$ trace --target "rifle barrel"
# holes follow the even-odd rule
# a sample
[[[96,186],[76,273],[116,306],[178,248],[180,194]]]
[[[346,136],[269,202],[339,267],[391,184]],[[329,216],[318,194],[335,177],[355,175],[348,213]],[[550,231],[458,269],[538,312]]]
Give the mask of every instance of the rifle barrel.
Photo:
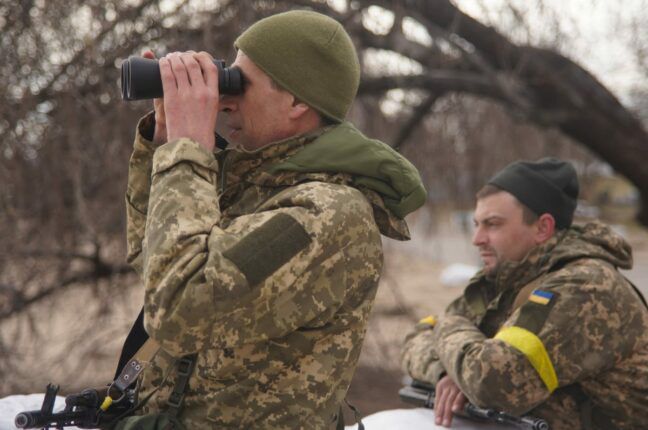
[[[549,426],[546,420],[540,418],[529,416],[525,416],[519,417],[492,409],[488,409],[480,408],[467,402],[463,412],[458,415],[476,420],[487,421],[511,424],[529,430],[549,430]],[[411,386],[407,386],[399,389],[399,395],[402,401],[421,407],[434,409],[434,391]]]
[[[47,417],[39,410],[35,411],[27,411],[19,413],[15,418],[14,423],[17,428],[23,429],[38,428],[45,427],[48,423]]]

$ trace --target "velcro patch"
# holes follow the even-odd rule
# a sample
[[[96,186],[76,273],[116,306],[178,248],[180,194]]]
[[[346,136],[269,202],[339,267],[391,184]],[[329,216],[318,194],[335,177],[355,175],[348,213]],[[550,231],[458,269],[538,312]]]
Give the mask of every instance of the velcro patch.
[[[274,216],[258,228],[244,236],[236,245],[226,251],[222,254],[234,263],[246,278],[250,286],[256,285],[263,281],[297,254],[309,245],[311,238],[299,222],[289,215],[280,213]]]
[[[515,322],[515,326],[521,327],[535,334],[538,334],[544,325],[552,307],[558,297],[558,293],[535,289],[529,297],[528,301],[523,305],[521,306],[519,315],[517,321]]]

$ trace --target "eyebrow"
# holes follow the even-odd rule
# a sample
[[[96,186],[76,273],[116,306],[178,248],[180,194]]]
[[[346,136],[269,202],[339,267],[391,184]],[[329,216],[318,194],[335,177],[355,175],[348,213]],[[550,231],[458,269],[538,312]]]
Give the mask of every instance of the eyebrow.
[[[490,215],[485,218],[480,221],[482,222],[478,221],[476,218],[472,218],[475,223],[485,223],[489,222],[493,220],[505,220],[506,218],[500,215]]]

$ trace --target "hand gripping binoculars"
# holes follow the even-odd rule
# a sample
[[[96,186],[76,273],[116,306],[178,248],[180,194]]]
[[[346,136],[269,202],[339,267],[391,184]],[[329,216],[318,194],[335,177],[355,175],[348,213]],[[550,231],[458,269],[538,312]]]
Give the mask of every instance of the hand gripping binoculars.
[[[121,82],[122,98],[127,101],[159,98],[163,96],[163,91],[159,65],[158,60],[134,56],[131,56],[121,64]],[[218,77],[219,93],[233,95],[239,94],[243,92],[243,80],[240,70],[236,67],[229,68],[225,66],[225,60],[213,60],[218,69]]]

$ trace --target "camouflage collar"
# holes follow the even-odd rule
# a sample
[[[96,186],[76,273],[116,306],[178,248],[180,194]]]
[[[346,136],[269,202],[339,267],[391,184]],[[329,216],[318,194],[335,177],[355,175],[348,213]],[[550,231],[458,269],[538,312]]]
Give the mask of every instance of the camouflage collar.
[[[561,230],[546,242],[531,249],[524,259],[518,262],[505,262],[501,263],[493,280],[497,294],[507,290],[515,290],[525,285],[550,270],[554,263],[552,256],[553,251],[566,235],[566,230]]]
[[[375,220],[383,234],[398,240],[409,239],[409,232],[403,216],[419,207],[425,201],[425,191],[418,173],[411,163],[382,142],[367,138],[348,122],[321,128],[310,133],[275,143],[254,151],[234,149],[219,155],[221,171],[220,185],[221,198],[227,200],[248,185],[267,187],[286,187],[309,181],[316,181],[348,185],[361,191],[372,204]]]
[[[592,258],[606,261],[617,267],[628,268],[632,267],[632,257],[630,247],[622,237],[613,232],[609,226],[599,222],[591,222],[584,225],[574,225],[570,229],[558,231],[550,240],[532,249],[523,260],[516,262],[503,262],[495,275],[489,276],[482,271],[478,272],[471,280],[463,293],[477,322],[488,309],[494,309],[499,307],[503,301],[512,300],[523,287],[552,271],[570,262],[584,258]]]
[[[600,259],[620,268],[627,269],[632,268],[632,251],[630,245],[607,225],[600,222],[596,221],[581,225],[574,225],[568,229],[559,231],[548,241],[532,249],[522,261],[502,263],[493,280],[498,293],[502,291],[522,286],[557,267],[582,258]]]
[[[280,182],[282,178],[267,174],[269,167],[292,156],[307,144],[313,141],[328,130],[330,126],[320,128],[309,133],[275,142],[253,151],[248,151],[239,147],[225,150],[219,156],[223,177],[221,187],[229,187],[244,181],[250,183],[269,186],[276,185],[291,185]]]

